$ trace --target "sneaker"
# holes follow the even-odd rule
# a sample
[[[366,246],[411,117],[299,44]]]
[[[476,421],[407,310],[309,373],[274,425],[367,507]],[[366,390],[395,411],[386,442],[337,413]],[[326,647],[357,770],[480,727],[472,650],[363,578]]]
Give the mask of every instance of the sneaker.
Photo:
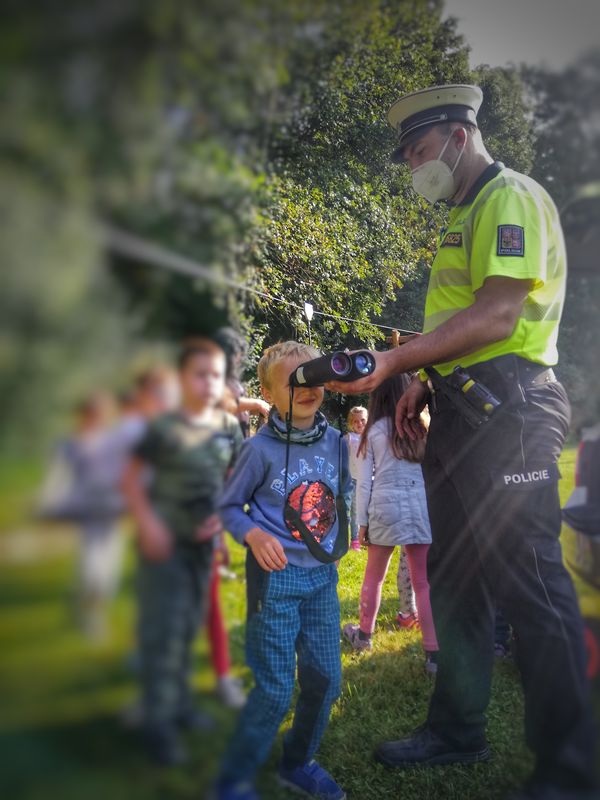
[[[165,724],[146,727],[143,732],[143,739],[146,751],[148,756],[153,763],[159,766],[176,766],[185,764],[188,760],[188,754],[173,726]]]
[[[279,782],[283,786],[319,800],[346,800],[346,794],[327,771],[318,764],[314,759],[306,764],[289,770],[281,766],[279,772]]]
[[[352,540],[350,545],[351,549],[355,551],[359,551],[361,550],[361,546],[360,542],[357,538],[356,540]]]
[[[348,641],[354,650],[359,651],[368,651],[372,650],[372,642],[371,638],[365,640],[359,637],[359,626],[348,622],[342,629],[343,635]]]
[[[416,612],[412,612],[408,614],[404,614],[399,611],[396,617],[396,621],[399,627],[410,630],[411,629],[420,630],[420,624]]]
[[[248,782],[240,782],[234,783],[222,782],[218,782],[209,793],[208,800],[260,800],[252,784]]]
[[[217,693],[226,707],[238,710],[245,705],[247,698],[242,688],[242,684],[240,680],[228,675],[218,678]]]
[[[415,730],[411,736],[395,741],[384,742],[378,746],[375,752],[375,759],[386,766],[402,768],[416,765],[429,766],[458,763],[475,763],[487,760],[490,756],[490,750],[486,743],[482,742],[481,746],[471,750],[465,750],[457,749],[437,735],[425,724]]]
[[[425,651],[425,671],[429,674],[433,675],[437,673],[438,666],[437,662],[438,658],[438,654],[437,651]]]

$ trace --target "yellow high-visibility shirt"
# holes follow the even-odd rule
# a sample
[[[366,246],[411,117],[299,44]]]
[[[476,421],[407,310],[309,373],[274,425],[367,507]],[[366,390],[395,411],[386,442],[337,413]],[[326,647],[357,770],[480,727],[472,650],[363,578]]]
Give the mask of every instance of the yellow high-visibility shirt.
[[[452,208],[447,226],[441,233],[437,253],[433,262],[425,306],[424,334],[432,331],[456,314],[474,304],[475,294],[489,276],[498,276],[531,280],[532,285],[512,334],[508,337],[458,359],[435,366],[441,374],[449,374],[457,364],[467,367],[503,354],[513,353],[531,361],[548,366],[556,364],[558,357],[556,343],[565,294],[566,272],[566,253],[558,212],[548,193],[531,178],[506,168],[497,162],[486,169],[467,197],[465,203]]]

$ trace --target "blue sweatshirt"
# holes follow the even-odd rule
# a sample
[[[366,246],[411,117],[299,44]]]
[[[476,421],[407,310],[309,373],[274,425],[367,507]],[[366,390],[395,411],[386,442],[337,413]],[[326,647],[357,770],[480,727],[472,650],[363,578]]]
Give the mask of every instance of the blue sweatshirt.
[[[290,447],[287,488],[285,484],[286,443],[266,424],[254,437],[244,441],[232,474],[226,484],[219,503],[219,510],[224,526],[239,543],[243,543],[246,534],[253,528],[257,527],[277,537],[282,543],[289,563],[301,567],[315,567],[323,564],[312,556],[292,523],[286,522],[285,515],[286,504],[291,503],[323,548],[330,553],[336,541],[339,525],[335,508],[335,497],[340,491],[340,439],[339,432],[327,425],[323,436],[314,443],[291,442]],[[341,493],[348,499],[352,488],[346,442],[341,440]]]

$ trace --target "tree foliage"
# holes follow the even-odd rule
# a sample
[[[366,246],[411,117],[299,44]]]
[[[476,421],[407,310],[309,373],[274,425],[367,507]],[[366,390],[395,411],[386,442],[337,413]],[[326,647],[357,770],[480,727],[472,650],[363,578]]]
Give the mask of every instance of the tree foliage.
[[[572,202],[584,187],[600,180],[600,50],[586,55],[561,72],[538,68],[522,68],[522,76],[526,85],[535,138],[535,156],[532,175],[548,188],[561,211],[565,228],[568,254],[574,255],[576,248],[598,228],[598,200],[579,205],[578,218],[572,219]],[[598,310],[600,303],[600,261],[596,252],[589,264],[571,262],[567,286],[567,293],[559,340],[560,373],[567,387],[574,410],[574,423],[576,427],[584,423],[597,422],[599,413],[600,381],[597,368],[600,357]]]
[[[269,138],[266,165],[267,180],[263,206],[254,231],[253,276],[261,290],[302,301],[308,300],[325,313],[355,318],[358,324],[321,318],[316,325],[318,341],[325,346],[338,345],[349,335],[371,343],[379,334],[368,322],[379,315],[431,247],[432,226],[408,186],[408,174],[388,162],[395,138],[385,119],[387,108],[400,93],[426,83],[460,80],[467,74],[466,52],[451,23],[441,23],[439,4],[425,2],[392,4],[374,1],[341,3],[311,31],[311,45],[290,52],[289,66],[301,79],[281,88],[277,104],[280,121]],[[268,321],[272,340],[302,325],[301,312],[257,302],[254,316]]]
[[[21,379],[14,346],[20,339],[33,341],[28,357],[36,373],[44,376],[51,405],[65,395],[55,387],[86,383],[95,365],[110,364],[116,375],[130,355],[119,343],[139,336],[176,339],[191,333],[205,333],[233,317],[248,334],[253,353],[282,336],[307,337],[302,305],[308,300],[324,315],[313,319],[313,339],[323,347],[381,340],[382,333],[370,323],[378,319],[408,329],[419,329],[428,267],[444,212],[427,208],[412,192],[408,171],[388,162],[395,137],[384,116],[397,95],[431,84],[477,80],[486,90],[480,123],[493,154],[517,169],[527,170],[532,162],[532,141],[519,78],[513,71],[482,67],[470,74],[466,46],[453,19],[443,19],[441,0],[290,0],[211,0],[166,4],[157,0],[110,0],[88,3],[48,0],[34,9],[15,3],[10,21],[0,32],[4,62],[0,91],[9,118],[1,137],[0,169],[14,190],[1,224],[10,235],[11,289],[3,297],[3,317],[14,329],[0,347],[0,386],[9,388],[13,410],[26,406],[27,381]],[[108,221],[191,258],[256,290],[259,294],[216,290],[210,284],[103,251],[95,230],[98,220]],[[38,367],[50,342],[58,355],[47,372]],[[53,295],[54,315],[41,313]],[[5,421],[15,415],[5,404]],[[40,320],[31,323],[34,308]]]

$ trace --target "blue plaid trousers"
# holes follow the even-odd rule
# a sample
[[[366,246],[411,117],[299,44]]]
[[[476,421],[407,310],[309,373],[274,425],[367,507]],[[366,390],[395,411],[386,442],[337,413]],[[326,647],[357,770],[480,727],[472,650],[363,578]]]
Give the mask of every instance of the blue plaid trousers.
[[[249,550],[246,564],[248,607],[246,638],[246,657],[255,679],[255,685],[241,714],[221,766],[220,781],[253,780],[260,765],[267,759],[280,725],[289,709],[295,684],[296,665],[300,690],[296,704],[293,725],[284,738],[283,764],[290,769],[310,760],[318,748],[329,719],[331,706],[340,694],[341,685],[340,632],[340,613],[337,592],[337,569],[334,563],[305,569],[288,564],[284,570],[267,573],[263,571]]]

